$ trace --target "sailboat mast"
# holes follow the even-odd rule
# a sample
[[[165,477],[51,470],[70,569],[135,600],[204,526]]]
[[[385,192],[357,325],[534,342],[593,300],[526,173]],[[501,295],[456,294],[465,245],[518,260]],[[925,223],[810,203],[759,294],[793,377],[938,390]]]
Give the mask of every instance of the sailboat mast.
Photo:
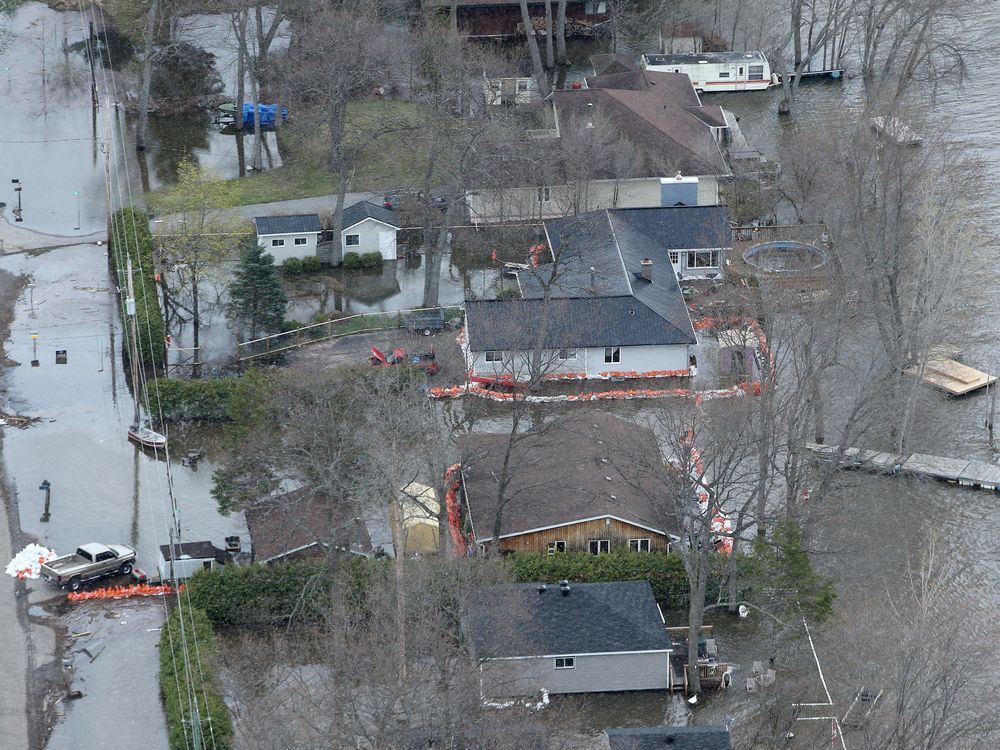
[[[130,255],[127,259],[127,296],[125,302],[125,310],[128,321],[128,329],[130,353],[129,357],[131,369],[134,403],[135,407],[134,414],[134,424],[138,428],[140,419],[140,398],[138,361],[139,357],[137,337],[136,310],[133,283],[133,273]]]

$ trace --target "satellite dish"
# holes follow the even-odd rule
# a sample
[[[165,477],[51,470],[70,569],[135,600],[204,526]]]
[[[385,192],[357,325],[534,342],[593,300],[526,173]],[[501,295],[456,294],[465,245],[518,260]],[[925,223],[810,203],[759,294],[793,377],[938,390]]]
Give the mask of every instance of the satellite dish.
[[[738,609],[739,616],[744,619],[748,617],[749,613],[749,608],[745,605],[740,605]]]

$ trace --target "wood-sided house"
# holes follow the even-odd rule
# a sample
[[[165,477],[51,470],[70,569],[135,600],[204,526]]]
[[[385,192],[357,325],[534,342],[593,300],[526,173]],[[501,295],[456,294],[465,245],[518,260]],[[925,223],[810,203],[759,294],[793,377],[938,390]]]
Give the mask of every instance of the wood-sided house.
[[[654,434],[648,429],[600,412],[586,412],[538,429],[512,442],[506,485],[501,499],[500,482],[510,434],[473,433],[464,441],[462,453],[462,511],[481,552],[498,544],[501,552],[538,552],[552,554],[565,551],[582,551],[600,555],[619,549],[630,549],[638,552],[667,551],[674,540],[675,520],[653,501],[662,489],[654,476],[637,465],[654,466],[661,456]],[[499,507],[500,537],[494,533]]]

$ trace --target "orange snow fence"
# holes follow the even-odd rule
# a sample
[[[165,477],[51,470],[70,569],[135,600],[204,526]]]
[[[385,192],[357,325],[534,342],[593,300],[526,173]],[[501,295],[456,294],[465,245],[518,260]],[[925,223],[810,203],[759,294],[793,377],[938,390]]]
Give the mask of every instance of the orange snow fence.
[[[91,600],[111,600],[135,597],[161,596],[181,591],[185,588],[182,583],[178,589],[166,584],[159,585],[145,584],[136,584],[127,586],[118,586],[88,591],[79,591],[67,593],[67,600],[73,603]]]
[[[445,483],[447,487],[445,497],[449,528],[455,557],[465,556],[467,550],[467,544],[461,532],[461,522],[459,505],[457,495],[461,482],[458,475],[462,464],[456,463],[449,467],[445,473]]]

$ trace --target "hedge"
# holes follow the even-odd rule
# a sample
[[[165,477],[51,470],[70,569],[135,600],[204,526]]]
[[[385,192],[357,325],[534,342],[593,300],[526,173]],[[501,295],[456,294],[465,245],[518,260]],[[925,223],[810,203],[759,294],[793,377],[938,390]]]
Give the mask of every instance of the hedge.
[[[163,420],[167,422],[186,420],[213,421],[225,421],[229,419],[228,409],[230,401],[238,386],[239,378],[229,377],[213,379],[157,379],[154,391],[151,395],[153,411],[162,410]]]
[[[144,211],[133,207],[119,209],[113,216],[109,258],[119,295],[119,302],[124,315],[127,284],[127,257],[132,259],[138,344],[141,366],[148,371],[163,366],[165,355],[165,326],[155,280],[153,240],[148,227],[149,218]],[[129,350],[126,338],[124,359],[129,360]]]
[[[219,689],[214,669],[214,659],[216,651],[215,636],[208,616],[200,609],[184,607],[175,610],[168,618],[162,630],[159,643],[160,655],[160,689],[166,715],[170,750],[188,750],[191,746],[191,713],[188,688],[189,679],[194,688],[201,724],[204,750],[230,750],[233,746],[233,728],[231,719]],[[184,616],[182,637],[180,616]]]

